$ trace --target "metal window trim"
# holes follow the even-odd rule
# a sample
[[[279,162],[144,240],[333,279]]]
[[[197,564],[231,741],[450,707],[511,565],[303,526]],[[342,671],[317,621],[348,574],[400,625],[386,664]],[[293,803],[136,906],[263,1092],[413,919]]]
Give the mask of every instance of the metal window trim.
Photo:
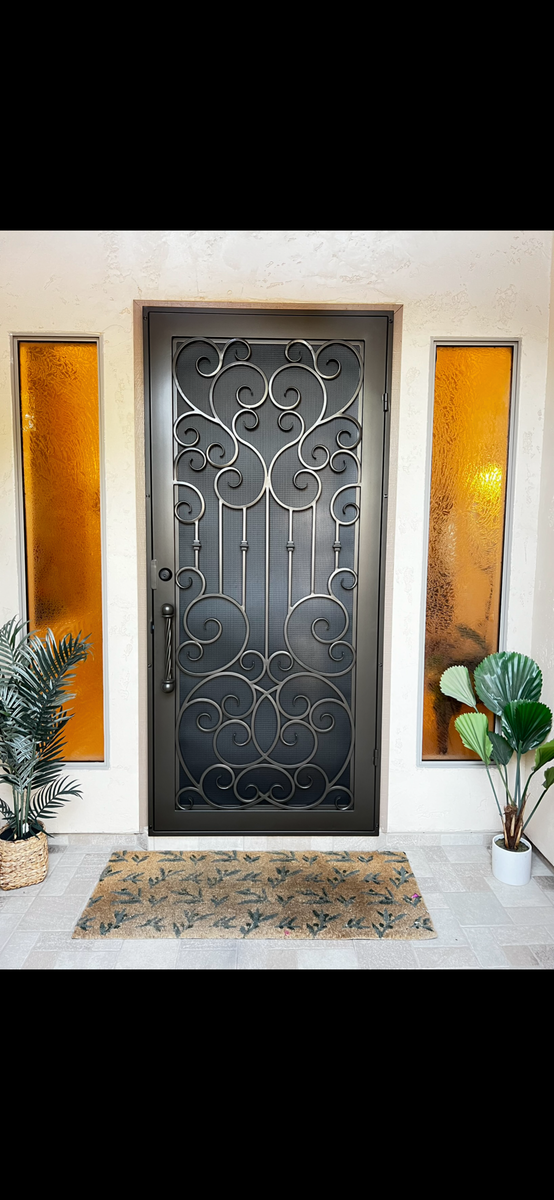
[[[499,650],[506,649],[506,641],[512,544],[516,446],[519,412],[520,368],[522,338],[434,336],[430,341],[429,397],[426,441],[424,535],[424,563],[422,575],[418,685],[416,767],[426,769],[463,769],[484,770],[484,764],[478,761],[458,760],[438,761],[424,760],[422,755],[424,675],[425,667],[425,640],[430,510],[436,355],[437,348],[444,346],[489,347],[511,347],[513,351],[509,417],[504,529],[500,594]]]
[[[107,622],[108,608],[107,603],[106,516],[105,422],[103,352],[103,334],[66,333],[47,334],[43,331],[39,333],[10,333],[10,348],[12,383],[14,470],[16,515],[16,545],[19,603],[19,609],[22,619],[28,620],[26,557],[26,537],[24,503],[24,489],[19,367],[19,344],[27,342],[96,344],[98,369],[100,509],[100,559],[102,606],[102,667],[104,738],[104,759],[100,761],[71,760],[69,764],[72,770],[110,770],[111,747],[109,718]]]

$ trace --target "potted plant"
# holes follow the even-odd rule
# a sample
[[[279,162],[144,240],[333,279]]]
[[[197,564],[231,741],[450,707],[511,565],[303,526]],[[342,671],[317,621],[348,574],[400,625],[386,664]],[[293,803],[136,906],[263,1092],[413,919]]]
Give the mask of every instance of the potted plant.
[[[0,797],[0,812],[6,822],[0,831],[0,888],[6,890],[40,882],[46,877],[48,866],[48,844],[42,821],[56,815],[56,810],[72,797],[81,797],[82,793],[76,783],[61,775],[63,766],[64,729],[72,715],[62,705],[75,697],[66,690],[73,680],[75,666],[86,659],[91,650],[89,638],[65,636],[57,644],[51,629],[44,640],[26,629],[26,624],[15,617],[0,629],[0,783],[11,786],[12,806]]]
[[[527,884],[531,875],[532,846],[522,834],[547,791],[554,783],[554,766],[545,766],[554,759],[554,741],[545,741],[552,729],[552,711],[539,700],[542,687],[542,675],[537,663],[520,653],[503,651],[487,656],[474,670],[475,689],[481,702],[500,719],[500,733],[489,730],[487,714],[479,712],[467,667],[459,665],[449,667],[441,676],[440,686],[443,693],[476,710],[460,715],[454,722],[464,745],[477,753],[485,765],[502,823],[503,834],[494,836],[492,846],[492,869],[496,878],[511,884]],[[526,820],[525,816],[531,781],[542,767],[546,767],[540,795]],[[534,764],[524,781],[523,756],[535,749]],[[492,764],[498,775],[503,803],[501,807],[490,769]]]

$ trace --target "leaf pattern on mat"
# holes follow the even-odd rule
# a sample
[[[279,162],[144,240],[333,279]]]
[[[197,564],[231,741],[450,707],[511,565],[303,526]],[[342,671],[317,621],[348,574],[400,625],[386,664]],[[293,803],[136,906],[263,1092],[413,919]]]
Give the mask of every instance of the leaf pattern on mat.
[[[436,938],[436,933],[406,855],[401,850],[359,854],[356,850],[304,853],[291,850],[251,854],[236,850],[196,852],[178,851],[118,851],[112,854],[74,929],[73,938],[207,938],[336,940],[346,938],[390,940]]]

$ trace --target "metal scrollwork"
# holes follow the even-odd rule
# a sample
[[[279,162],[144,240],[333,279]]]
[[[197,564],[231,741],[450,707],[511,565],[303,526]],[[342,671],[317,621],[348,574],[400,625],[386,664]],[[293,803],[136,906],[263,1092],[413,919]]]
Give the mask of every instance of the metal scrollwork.
[[[176,807],[186,811],[199,807],[246,809],[261,805],[284,809],[324,807],[345,810],[354,806],[351,773],[354,744],[354,693],[358,536],[361,470],[360,400],[363,366],[358,345],[346,342],[254,341],[233,338],[225,342],[199,338],[176,343],[174,357],[174,470],[176,642],[175,662],[178,690],[176,747],[180,768]]]

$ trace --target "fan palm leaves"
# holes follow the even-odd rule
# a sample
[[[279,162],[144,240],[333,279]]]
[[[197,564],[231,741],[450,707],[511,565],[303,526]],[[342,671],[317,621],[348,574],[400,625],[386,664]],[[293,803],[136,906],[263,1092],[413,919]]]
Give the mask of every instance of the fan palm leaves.
[[[0,798],[0,811],[6,819],[12,837],[18,839],[40,831],[42,819],[55,816],[57,808],[72,797],[81,795],[78,785],[67,777],[60,778],[63,767],[64,729],[72,715],[66,704],[75,697],[70,690],[78,664],[86,660],[92,649],[89,637],[67,635],[57,642],[51,629],[43,640],[36,633],[27,631],[27,624],[15,617],[0,628],[0,782],[12,787],[13,809]]]
[[[527,825],[549,788],[554,785],[554,767],[545,771],[542,792],[529,817],[523,821],[530,783],[537,771],[554,759],[554,741],[545,741],[552,729],[552,711],[539,701],[542,685],[542,674],[534,660],[516,652],[503,651],[488,656],[474,670],[475,689],[479,698],[500,720],[502,734],[488,729],[488,720],[485,714],[479,712],[468,669],[461,665],[452,666],[443,673],[440,682],[441,691],[476,710],[456,718],[455,725],[465,746],[475,751],[485,764],[503,826],[506,848],[515,850]],[[491,763],[497,768],[505,795],[505,805],[502,811],[489,769]],[[524,786],[522,779],[522,756],[535,749],[535,762]],[[509,779],[508,766],[515,752],[516,758],[513,779]]]

